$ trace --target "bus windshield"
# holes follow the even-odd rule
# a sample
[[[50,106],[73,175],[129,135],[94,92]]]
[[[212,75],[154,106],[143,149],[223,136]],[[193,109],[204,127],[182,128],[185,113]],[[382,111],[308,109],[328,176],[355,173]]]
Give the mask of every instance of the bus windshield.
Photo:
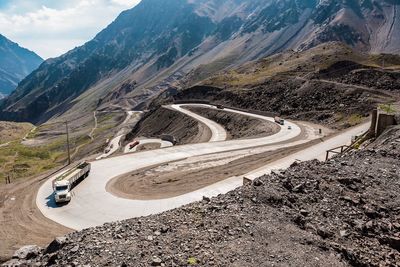
[[[56,186],[56,191],[64,191],[68,189],[68,186],[66,185],[64,186]]]

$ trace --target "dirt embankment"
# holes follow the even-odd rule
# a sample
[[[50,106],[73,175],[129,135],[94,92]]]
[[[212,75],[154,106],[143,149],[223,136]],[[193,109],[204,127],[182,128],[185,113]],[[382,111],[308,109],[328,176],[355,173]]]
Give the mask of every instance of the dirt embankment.
[[[276,133],[280,130],[279,126],[274,123],[259,119],[254,118],[247,116],[222,110],[217,110],[204,107],[183,107],[200,115],[218,123],[226,129],[227,133],[227,139],[259,138],[271,135]]]
[[[333,83],[315,80],[308,81],[295,78],[284,78],[280,79],[275,77],[261,84],[245,90],[239,89],[222,89],[206,86],[197,86],[180,92],[175,98],[179,100],[205,99],[215,103],[219,103],[240,108],[257,110],[271,112],[278,112],[283,116],[290,119],[303,120],[329,125],[330,127],[343,128],[351,126],[350,118],[353,116],[368,116],[371,110],[375,108],[380,103],[386,103],[392,99],[385,94],[375,93],[350,85],[337,84]]]
[[[72,261],[77,264],[140,266],[183,266],[196,263],[203,266],[396,266],[400,261],[400,183],[400,127],[396,127],[364,150],[333,159],[325,163],[314,161],[297,164],[285,171],[276,172],[255,181],[252,185],[248,185],[216,198],[208,199],[157,215],[108,224],[68,235],[68,239],[59,246],[53,253],[37,255],[30,263],[64,265]]]
[[[335,81],[342,83],[367,87],[373,89],[379,90],[383,90],[387,92],[398,93],[400,92],[400,72],[398,71],[385,70],[381,69],[363,66],[358,64],[354,64],[354,62],[345,61],[341,61],[334,64],[328,68],[317,73],[312,77],[315,79],[325,79]]]
[[[159,138],[163,135],[171,135],[175,137],[179,144],[197,143],[206,142],[211,138],[211,131],[203,124],[192,118],[181,113],[164,107],[160,107],[143,118],[126,137],[127,142],[137,137],[145,137],[149,138],[154,137]]]

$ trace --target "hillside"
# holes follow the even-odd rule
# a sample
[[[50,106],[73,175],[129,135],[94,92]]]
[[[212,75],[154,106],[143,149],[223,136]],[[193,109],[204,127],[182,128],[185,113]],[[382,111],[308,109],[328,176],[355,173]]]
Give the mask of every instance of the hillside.
[[[206,79],[201,78],[209,76],[208,69],[212,68],[212,64],[199,67],[187,75],[182,81],[183,90],[166,92],[154,101],[153,106],[178,100],[204,100],[229,106],[280,113],[283,117],[312,121],[329,125],[336,128],[345,128],[358,123],[373,109],[379,104],[398,101],[400,97],[400,73],[397,69],[400,65],[400,56],[387,54],[379,55],[371,55],[359,52],[340,43],[333,42],[319,45],[311,49],[301,52],[289,51],[244,64],[239,67],[217,73]],[[386,62],[386,69],[380,68],[383,58]]]
[[[59,58],[48,60],[36,71],[22,81],[18,88],[1,106],[0,119],[21,121],[40,122],[61,116],[67,117],[72,120],[86,115],[96,109],[104,109],[110,107],[122,109],[140,107],[153,96],[167,89],[179,88],[180,79],[198,66],[213,64],[208,70],[210,75],[225,68],[238,66],[246,62],[291,49],[302,51],[328,41],[340,41],[366,52],[399,53],[399,21],[397,15],[399,1],[372,1],[368,0],[344,1],[335,1],[259,0],[255,1],[243,0],[203,0],[199,1],[177,0],[166,1],[152,0],[143,0],[140,4],[130,10],[124,12],[111,24],[88,43],[69,52]]]
[[[43,250],[37,247],[24,247],[9,264],[22,264],[42,266],[58,266],[67,264],[101,266],[184,266],[190,265],[212,266],[397,266],[400,260],[399,245],[400,236],[399,213],[399,181],[400,127],[395,126],[366,148],[325,162],[314,161],[293,164],[288,170],[275,172],[227,194],[195,203],[157,215],[112,223],[70,234],[62,238],[58,238]]]
[[[9,94],[17,87],[18,83],[39,66],[43,61],[40,57],[33,52],[21,47],[17,44],[12,42],[2,35],[0,33],[0,99]]]

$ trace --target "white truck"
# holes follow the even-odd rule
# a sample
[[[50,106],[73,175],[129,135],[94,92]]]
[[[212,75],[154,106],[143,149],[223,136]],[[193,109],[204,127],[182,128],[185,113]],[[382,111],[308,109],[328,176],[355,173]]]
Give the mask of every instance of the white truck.
[[[90,172],[91,168],[91,163],[83,162],[75,167],[64,172],[57,176],[53,182],[54,198],[56,203],[63,203],[71,201],[71,191],[74,186],[80,181],[88,176]]]

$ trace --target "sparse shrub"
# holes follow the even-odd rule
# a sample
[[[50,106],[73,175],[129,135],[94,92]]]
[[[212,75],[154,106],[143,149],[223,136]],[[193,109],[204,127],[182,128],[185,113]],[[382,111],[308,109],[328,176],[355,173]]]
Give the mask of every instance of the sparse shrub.
[[[383,111],[384,112],[389,114],[393,114],[396,113],[396,109],[394,108],[392,104],[382,104],[380,105],[379,106],[379,110]]]
[[[348,124],[349,122],[350,126],[353,126],[361,123],[362,121],[362,117],[363,119],[362,115],[358,114],[354,114],[350,116],[348,120]]]
[[[188,260],[188,264],[191,265],[196,265],[197,263],[197,259],[193,257],[190,257]]]

